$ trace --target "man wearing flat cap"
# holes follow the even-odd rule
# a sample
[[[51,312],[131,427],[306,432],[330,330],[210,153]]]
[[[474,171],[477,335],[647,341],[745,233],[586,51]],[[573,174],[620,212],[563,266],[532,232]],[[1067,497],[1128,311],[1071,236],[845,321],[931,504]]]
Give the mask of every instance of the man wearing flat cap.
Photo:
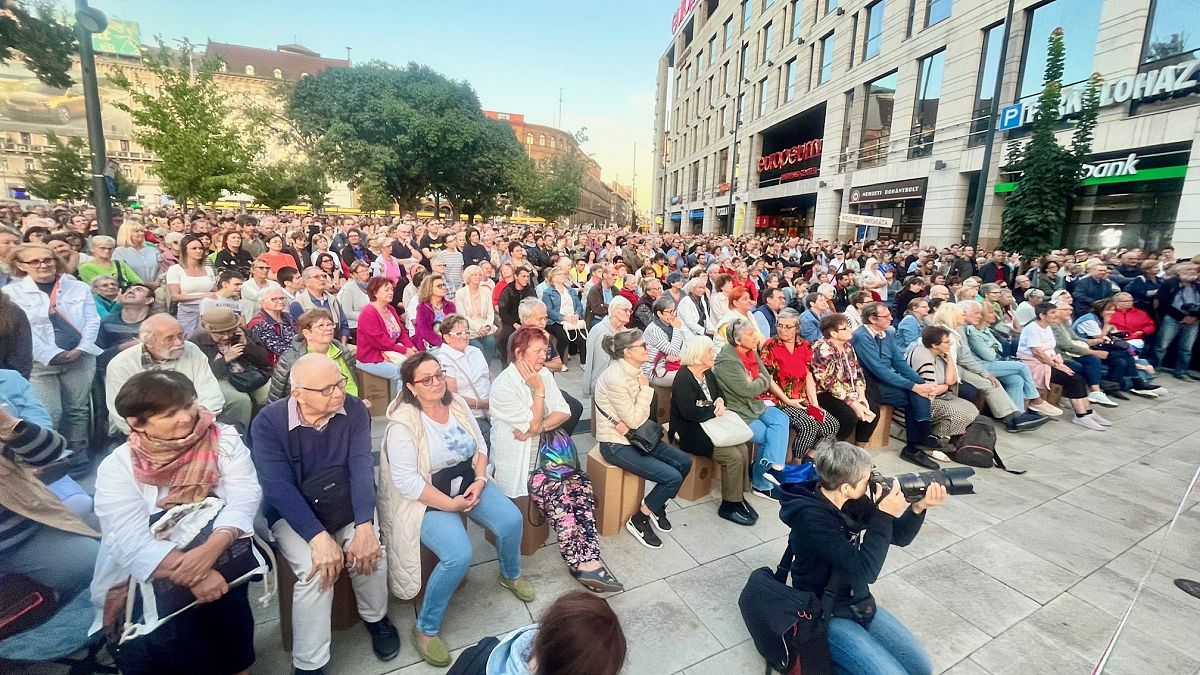
[[[243,326],[239,315],[227,307],[212,307],[201,315],[201,331],[190,339],[206,357],[225,399],[225,416],[248,426],[255,408],[265,405],[268,398],[271,367],[267,348],[255,340]]]

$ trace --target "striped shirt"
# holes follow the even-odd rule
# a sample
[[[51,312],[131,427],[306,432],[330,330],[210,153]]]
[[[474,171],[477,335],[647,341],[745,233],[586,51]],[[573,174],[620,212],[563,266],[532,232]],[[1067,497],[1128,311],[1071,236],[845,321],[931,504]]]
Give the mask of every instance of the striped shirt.
[[[46,466],[60,457],[65,446],[65,440],[60,434],[48,428],[23,421],[18,424],[15,437],[7,442],[0,441],[0,452],[19,463],[37,467]],[[0,506],[0,553],[16,547],[30,538],[37,532],[37,523]]]

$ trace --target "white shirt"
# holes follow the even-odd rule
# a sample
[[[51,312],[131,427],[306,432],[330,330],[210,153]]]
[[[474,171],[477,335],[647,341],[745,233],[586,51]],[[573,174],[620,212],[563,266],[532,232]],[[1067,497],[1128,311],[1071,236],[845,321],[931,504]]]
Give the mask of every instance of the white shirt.
[[[446,371],[448,378],[455,380],[457,387],[457,392],[460,396],[490,401],[490,395],[492,386],[488,364],[481,350],[473,345],[467,345],[465,351],[459,351],[445,343],[433,352]],[[472,413],[477,418],[484,418],[488,416],[487,410],[473,408]]]
[[[33,359],[39,364],[46,365],[62,351],[54,341],[54,330],[49,317],[50,298],[27,276],[4,286],[3,291],[25,314],[31,326]],[[87,354],[98,355],[103,351],[95,345],[100,322],[95,303],[89,286],[65,273],[60,279],[56,305],[58,313],[79,331],[81,338],[77,349]]]
[[[1039,348],[1048,353],[1054,353],[1056,342],[1051,326],[1043,327],[1034,321],[1026,325],[1021,332],[1018,345],[1018,354],[1033,356],[1032,348]]]
[[[481,441],[476,445],[474,437],[483,438],[475,418],[470,419],[471,429],[466,429],[452,411],[446,424],[437,423],[422,412],[419,415],[426,434],[431,474],[453,466],[479,452],[487,454],[487,448]],[[427,483],[418,472],[416,443],[404,424],[389,424],[384,446],[388,454],[391,480],[401,495],[410,500],[418,500]],[[471,437],[468,445],[467,437]]]
[[[184,353],[175,361],[158,364],[161,369],[180,372],[191,380],[197,391],[199,403],[215,414],[219,414],[224,407],[225,399],[208,361],[203,352],[193,342],[184,342]],[[106,402],[110,417],[110,434],[128,434],[130,430],[123,417],[116,412],[115,399],[121,388],[133,375],[144,370],[142,359],[144,347],[139,343],[120,352],[110,361],[105,378],[105,388]]]
[[[145,582],[174,547],[171,542],[156,540],[150,533],[149,515],[161,510],[156,503],[167,493],[167,488],[142,483],[134,477],[129,445],[124,443],[102,461],[97,471],[95,486],[95,511],[103,532],[90,593],[97,614],[90,632],[101,629],[105,594],[128,575]],[[218,425],[220,432],[218,463],[221,479],[215,490],[216,496],[224,500],[225,505],[213,521],[213,528],[234,527],[246,534],[252,533],[262,497],[261,488],[247,448],[236,431],[227,425]]]
[[[193,276],[186,274],[181,265],[177,264],[167,268],[165,279],[167,284],[179,284],[181,295],[194,295],[213,291],[215,284],[215,276],[212,268],[204,266],[205,276]],[[185,304],[199,301],[184,301]]]
[[[518,441],[513,436],[513,430],[527,431],[532,423],[533,393],[519,373],[515,364],[511,364],[498,375],[492,386],[493,395],[490,404],[492,458],[495,465],[495,482],[506,495],[513,498],[526,495],[528,478],[536,458],[539,439],[535,437],[525,441]],[[543,367],[538,373],[545,388],[544,415],[548,416],[555,412],[570,414],[570,409],[553,379],[549,370]]]

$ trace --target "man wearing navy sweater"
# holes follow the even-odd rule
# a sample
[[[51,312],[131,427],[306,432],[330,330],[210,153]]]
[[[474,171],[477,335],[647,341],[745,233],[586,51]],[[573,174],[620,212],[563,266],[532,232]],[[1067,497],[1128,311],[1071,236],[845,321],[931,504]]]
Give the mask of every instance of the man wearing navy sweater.
[[[927,469],[937,469],[940,465],[922,451],[922,447],[939,448],[941,444],[932,434],[931,398],[935,386],[926,382],[909,366],[889,329],[892,323],[892,314],[884,303],[873,302],[864,306],[861,313],[863,324],[853,334],[851,343],[869,382],[878,388],[880,402],[905,411],[906,443],[900,454],[901,458]]]
[[[253,459],[263,491],[265,513],[280,550],[298,579],[293,591],[293,662],[296,673],[321,673],[330,656],[330,618],[334,584],[345,567],[349,571],[360,614],[369,631],[376,656],[385,662],[397,656],[400,646],[398,633],[387,617],[388,598],[386,565],[375,522],[376,498],[369,412],[359,399],[345,394],[346,381],[335,362],[323,354],[307,354],[296,361],[290,373],[291,396],[268,405],[252,422]],[[346,524],[328,530],[302,491],[303,480],[318,475],[348,486],[352,516]],[[299,457],[299,480],[292,459],[293,453]]]

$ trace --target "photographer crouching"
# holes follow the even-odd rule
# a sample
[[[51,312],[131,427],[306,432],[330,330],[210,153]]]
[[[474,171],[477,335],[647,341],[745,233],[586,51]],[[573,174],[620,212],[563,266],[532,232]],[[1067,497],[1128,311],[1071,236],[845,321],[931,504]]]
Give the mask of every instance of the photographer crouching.
[[[794,556],[790,569],[793,587],[823,597],[828,586],[833,595],[832,615],[828,627],[829,650],[837,672],[853,675],[928,675],[933,669],[929,658],[915,636],[900,621],[875,602],[868,586],[880,576],[890,545],[906,546],[915,539],[923,523],[926,510],[943,502],[948,494],[944,485],[931,481],[918,499],[911,488],[902,490],[901,481],[872,477],[873,460],[866,450],[842,441],[818,451],[814,461],[820,481],[810,489],[808,484],[788,484],[782,489],[780,518],[790,526],[789,544]]]

